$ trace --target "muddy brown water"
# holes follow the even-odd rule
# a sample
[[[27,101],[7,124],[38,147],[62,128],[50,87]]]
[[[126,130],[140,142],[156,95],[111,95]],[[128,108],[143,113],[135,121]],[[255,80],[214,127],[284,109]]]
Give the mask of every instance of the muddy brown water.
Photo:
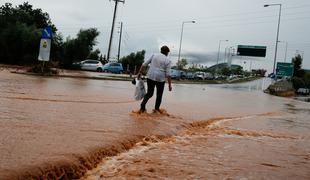
[[[68,179],[81,177],[85,179],[103,179],[110,178],[119,179],[152,178],[193,179],[218,178],[277,179],[288,178],[309,179],[310,160],[309,133],[309,103],[266,95],[261,90],[266,82],[262,80],[251,83],[233,85],[174,85],[172,92],[165,91],[162,107],[167,110],[168,114],[153,114],[154,98],[147,104],[148,114],[144,115],[134,115],[130,112],[139,108],[139,102],[133,101],[134,86],[127,82],[94,80],[67,78],[51,78],[13,74],[5,70],[1,70],[0,78],[0,179],[25,178],[35,177]]]

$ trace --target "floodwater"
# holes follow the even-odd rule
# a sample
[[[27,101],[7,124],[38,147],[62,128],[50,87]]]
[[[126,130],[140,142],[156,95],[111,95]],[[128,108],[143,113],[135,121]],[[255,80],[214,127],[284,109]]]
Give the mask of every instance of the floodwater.
[[[162,107],[168,112],[164,114],[153,114],[154,98],[147,105],[148,114],[138,115],[131,112],[139,108],[139,102],[133,101],[134,87],[130,82],[121,82],[67,78],[57,78],[17,75],[2,69],[0,76],[0,179],[10,179],[28,177],[58,178],[69,179],[75,178],[90,179],[152,179],[207,179],[310,179],[310,124],[309,120],[310,108],[309,103],[267,95],[261,91],[269,81],[265,79],[249,83],[229,85],[187,85],[179,84],[173,85],[173,92],[165,91]]]

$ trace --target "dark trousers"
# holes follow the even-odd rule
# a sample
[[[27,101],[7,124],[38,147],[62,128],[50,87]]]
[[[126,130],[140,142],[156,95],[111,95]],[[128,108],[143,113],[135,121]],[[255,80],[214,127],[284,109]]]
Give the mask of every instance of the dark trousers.
[[[164,90],[165,82],[160,82],[154,81],[150,79],[147,79],[147,92],[141,104],[141,109],[144,110],[146,109],[146,105],[149,99],[153,96],[155,87],[156,85],[156,98],[155,109],[158,110],[161,104],[163,92]]]

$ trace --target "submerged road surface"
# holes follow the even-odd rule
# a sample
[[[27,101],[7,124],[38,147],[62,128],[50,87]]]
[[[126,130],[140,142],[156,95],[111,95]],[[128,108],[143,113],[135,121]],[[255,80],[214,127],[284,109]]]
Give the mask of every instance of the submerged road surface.
[[[172,92],[165,91],[162,106],[167,110],[167,114],[153,114],[154,98],[147,105],[148,114],[138,115],[130,112],[139,108],[139,102],[133,101],[134,86],[127,82],[120,82],[66,78],[49,78],[12,74],[3,69],[0,74],[0,179],[12,179],[20,177],[67,178],[101,179],[112,178],[118,179],[122,177],[127,178],[217,178],[271,178],[278,179],[295,177],[299,179],[309,179],[310,160],[309,133],[310,126],[309,121],[310,108],[308,103],[266,95],[261,90],[266,82],[262,80],[252,83],[233,85],[174,85]]]

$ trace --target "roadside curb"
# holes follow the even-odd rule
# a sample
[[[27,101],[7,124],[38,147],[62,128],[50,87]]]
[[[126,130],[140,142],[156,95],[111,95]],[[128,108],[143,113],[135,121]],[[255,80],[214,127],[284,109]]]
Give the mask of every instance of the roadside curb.
[[[122,81],[132,81],[129,79],[120,78],[110,77],[103,77],[89,76],[73,75],[56,75],[46,74],[42,74],[27,72],[10,71],[11,73],[18,74],[28,75],[35,76],[47,77],[64,78],[77,78],[84,79],[101,80],[105,80]]]
[[[78,78],[82,79],[101,80],[120,81],[132,81],[132,78],[128,77],[124,77],[108,76],[101,76],[103,77],[98,76],[74,75],[63,75],[65,74],[60,75],[46,74],[41,74],[29,72],[13,71],[9,71],[12,73],[25,75],[38,76],[44,77],[63,78]],[[260,78],[255,78],[253,79],[247,79],[244,81],[238,81],[240,80],[234,81],[230,81],[232,82],[226,81],[228,82],[220,81],[178,81],[173,80],[172,83],[177,84],[230,84],[246,82],[253,80],[259,79]]]

